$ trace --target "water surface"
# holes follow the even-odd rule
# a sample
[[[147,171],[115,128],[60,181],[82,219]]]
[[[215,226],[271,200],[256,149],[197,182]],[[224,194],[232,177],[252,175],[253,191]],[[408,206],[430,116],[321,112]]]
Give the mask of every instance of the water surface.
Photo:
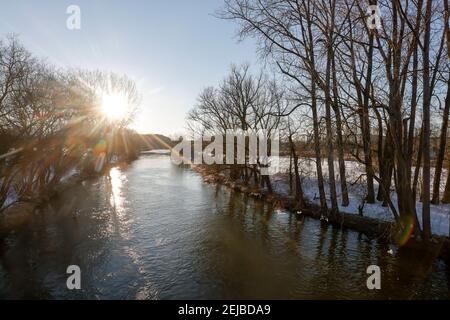
[[[449,272],[447,264],[438,261],[431,264],[413,252],[401,251],[356,232],[323,226],[316,220],[307,218],[299,219],[290,214],[222,187],[205,184],[195,172],[171,165],[168,155],[144,155],[127,168],[113,168],[108,177],[85,182],[54,200],[27,225],[0,240],[0,298],[74,299],[242,299],[246,298],[305,299],[382,299],[449,298]],[[82,290],[69,291],[66,287],[66,267],[73,264],[80,266],[82,273]],[[380,266],[382,273],[382,289],[371,291],[366,287],[366,268],[373,264]]]

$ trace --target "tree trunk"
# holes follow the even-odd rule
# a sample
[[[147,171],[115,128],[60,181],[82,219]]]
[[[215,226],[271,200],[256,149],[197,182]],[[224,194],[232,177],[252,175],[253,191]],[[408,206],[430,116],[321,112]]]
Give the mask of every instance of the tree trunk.
[[[423,231],[423,236],[426,241],[430,239],[431,235],[430,206],[430,103],[431,99],[430,76],[429,46],[430,40],[431,16],[432,4],[431,0],[427,0],[425,22],[425,31],[423,49],[423,107],[423,121],[424,125],[423,148],[423,193],[422,191],[423,199],[422,215]]]
[[[380,201],[383,201],[383,206],[388,206],[387,197],[390,191],[392,181],[392,177],[394,161],[394,157],[391,139],[389,131],[388,131],[386,136],[385,141],[382,152],[381,159],[382,159],[380,167],[380,173],[381,183],[379,186],[378,197],[376,198]]]
[[[447,177],[446,184],[442,200],[442,203],[446,204],[450,203],[450,174],[448,174]],[[450,162],[449,160],[448,172],[450,172]]]
[[[415,122],[417,102],[417,91],[418,73],[417,68],[418,70],[418,48],[417,46],[414,48],[413,61],[412,87],[411,103],[411,107],[409,127],[408,138],[407,150],[409,166],[410,168],[409,172],[411,172],[412,163],[414,151],[414,144],[415,126]]]
[[[314,144],[315,157],[316,163],[316,167],[320,200],[320,205],[322,213],[327,213],[328,209],[325,193],[323,175],[321,163],[320,137],[319,130],[319,124],[317,108],[317,96],[315,68],[315,58],[314,46],[313,44],[314,40],[312,32],[312,21],[308,17],[307,24],[309,44],[308,50],[310,55],[310,68],[309,72],[311,77],[311,105],[313,120]]]
[[[373,46],[374,36],[372,31],[369,34],[368,63],[365,86],[364,91],[364,100],[362,108],[362,131],[364,154],[364,159],[366,168],[367,188],[367,195],[366,199],[367,203],[375,203],[374,188],[374,180],[373,176],[374,174],[371,151],[371,135],[370,130],[369,109],[370,87],[372,83],[371,79],[372,77]]]
[[[349,205],[349,200],[347,184],[346,177],[346,172],[344,155],[344,151],[342,133],[342,122],[339,103],[337,87],[336,71],[335,60],[334,54],[333,53],[332,62],[333,88],[333,98],[334,96],[333,108],[336,119],[336,132],[338,155],[339,164],[340,186],[341,186],[342,206],[345,207]]]
[[[291,150],[289,158],[289,186],[290,194],[292,194],[293,190],[293,180],[292,176],[293,158],[293,154]]]
[[[326,129],[327,151],[328,169],[330,194],[331,202],[331,211],[332,215],[336,215],[338,212],[337,196],[335,179],[334,164],[333,134],[332,130],[331,115],[331,106],[330,88],[331,54],[331,45],[328,50],[327,68],[326,77],[326,81],[327,87],[325,93],[325,108],[326,116],[325,114]]]
[[[400,91],[398,87],[398,83],[394,81],[391,85],[392,89],[392,96],[390,100],[390,119],[389,123],[390,127],[390,137],[389,141],[394,146],[395,168],[395,185],[397,194],[399,213],[402,226],[404,228],[409,225],[413,224],[415,232],[418,233],[419,227],[415,222],[417,218],[415,207],[415,202],[412,197],[411,182],[409,178],[410,176],[407,157],[404,151],[403,144],[403,124],[401,110],[401,100]]]
[[[449,13],[449,9],[448,0],[444,0],[444,4],[445,12],[444,10],[446,25],[445,23],[447,42],[447,46],[449,57],[450,60],[450,30],[448,26]],[[442,200],[443,203],[450,203],[450,160],[449,163],[448,172],[444,194]],[[449,93],[447,90],[447,97],[446,104],[448,104],[449,97]],[[450,234],[450,223],[449,225],[449,236]]]
[[[450,78],[447,81],[447,93],[446,97],[442,123],[441,130],[439,148],[439,153],[436,162],[435,169],[435,173],[433,183],[433,195],[431,203],[435,204],[439,204],[440,192],[440,185],[442,169],[445,153],[447,137],[448,122],[448,118],[450,109]]]
[[[422,125],[419,135],[419,142],[418,151],[415,169],[413,180],[413,189],[412,187],[414,201],[416,201],[417,195],[417,190],[418,180],[422,163],[423,145],[423,127]]]
[[[295,181],[295,200],[298,204],[300,208],[304,208],[304,197],[303,190],[301,185],[301,181],[299,172],[298,163],[298,156],[295,149],[295,145],[292,139],[292,138],[291,134],[289,137],[289,141],[291,150],[291,155],[292,153],[294,167]]]
[[[327,204],[325,195],[323,175],[321,161],[320,139],[319,132],[319,125],[317,111],[317,107],[315,102],[313,102],[312,105],[313,122],[314,140],[314,146],[316,166],[319,194],[320,200],[320,204],[322,212],[327,212]],[[315,94],[313,97],[313,101],[315,101]]]

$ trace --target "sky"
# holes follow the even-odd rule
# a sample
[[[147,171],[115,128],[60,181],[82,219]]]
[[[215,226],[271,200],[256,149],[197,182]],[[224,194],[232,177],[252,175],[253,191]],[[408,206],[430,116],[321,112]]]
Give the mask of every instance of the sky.
[[[256,43],[250,38],[239,42],[236,35],[236,25],[232,22],[219,19],[212,15],[223,5],[222,0],[174,0],[170,1],[158,0],[24,0],[0,0],[0,38],[14,32],[27,49],[40,58],[46,58],[48,62],[61,67],[78,67],[86,69],[98,69],[124,74],[135,80],[142,96],[142,101],[132,127],[141,133],[159,133],[169,135],[183,134],[185,127],[186,112],[195,105],[197,96],[204,87],[218,84],[227,73],[232,62],[238,64],[247,62],[257,65]],[[80,29],[71,30],[67,28],[67,19],[71,16],[66,12],[69,5],[77,5],[81,11]]]

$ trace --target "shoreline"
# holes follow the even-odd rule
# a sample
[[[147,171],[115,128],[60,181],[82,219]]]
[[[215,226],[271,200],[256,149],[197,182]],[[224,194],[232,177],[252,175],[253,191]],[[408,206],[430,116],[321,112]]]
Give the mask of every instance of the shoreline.
[[[78,184],[107,175],[112,167],[124,167],[129,165],[140,157],[137,155],[135,156],[126,158],[126,159],[119,162],[106,164],[101,171],[97,172],[92,170],[86,171],[81,169],[75,174],[69,176],[64,179],[61,176],[59,181],[52,185],[48,185],[46,190],[36,195],[31,199],[27,201],[19,201],[14,203],[2,212],[0,212],[0,236],[22,226],[27,223],[35,213],[39,211],[39,209],[49,203],[53,199],[63,193],[72,188]]]
[[[20,201],[13,204],[0,214],[0,236],[23,226],[31,219],[34,214],[39,214],[39,209],[48,204],[53,199],[57,197],[61,194],[69,190],[77,185],[90,180],[98,178],[105,175],[108,170],[105,170],[97,174],[80,174],[72,176],[63,181],[60,181],[56,184],[52,186],[42,194],[38,194],[35,198],[29,201]],[[112,168],[113,166],[107,168]]]
[[[202,177],[204,182],[211,184],[217,184],[225,186],[231,190],[245,194],[251,197],[273,205],[278,208],[286,210],[297,217],[306,216],[319,220],[323,223],[329,224],[342,229],[347,229],[362,233],[371,239],[377,239],[396,246],[399,248],[409,248],[414,250],[423,255],[431,255],[446,262],[450,262],[450,238],[443,236],[433,234],[432,240],[428,243],[415,239],[413,234],[407,243],[401,247],[396,240],[401,232],[394,222],[385,221],[360,215],[356,213],[351,213],[340,211],[337,217],[330,215],[328,221],[324,221],[319,206],[305,199],[306,206],[300,210],[293,196],[284,196],[274,192],[270,193],[264,190],[257,189],[253,186],[244,185],[241,181],[232,181],[224,176],[208,172],[202,165],[195,165],[190,168]]]

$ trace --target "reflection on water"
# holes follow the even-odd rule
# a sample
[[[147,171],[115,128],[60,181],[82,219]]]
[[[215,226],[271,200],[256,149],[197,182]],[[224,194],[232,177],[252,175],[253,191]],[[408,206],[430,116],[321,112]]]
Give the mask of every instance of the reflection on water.
[[[146,155],[125,169],[113,168],[108,176],[94,181],[88,181],[52,202],[25,227],[4,237],[0,243],[0,298],[169,299],[198,298],[280,298],[303,299],[326,298],[449,298],[449,286],[448,266],[441,262],[429,263],[412,252],[394,250],[393,254],[389,254],[390,246],[351,231],[343,231],[333,227],[323,227],[318,221],[307,218],[299,219],[281,210],[274,210],[268,205],[218,186],[207,185],[193,172],[170,165],[169,157],[160,155]],[[80,265],[82,272],[82,291],[70,291],[66,289],[66,267],[71,264]],[[372,264],[380,265],[382,272],[382,291],[369,291],[366,286],[366,267]]]
[[[110,203],[111,207],[115,209],[116,212],[120,214],[123,213],[124,207],[124,198],[122,192],[123,182],[121,181],[126,179],[126,177],[121,171],[121,170],[115,167],[110,170],[109,175],[110,182],[111,186],[111,190]]]

